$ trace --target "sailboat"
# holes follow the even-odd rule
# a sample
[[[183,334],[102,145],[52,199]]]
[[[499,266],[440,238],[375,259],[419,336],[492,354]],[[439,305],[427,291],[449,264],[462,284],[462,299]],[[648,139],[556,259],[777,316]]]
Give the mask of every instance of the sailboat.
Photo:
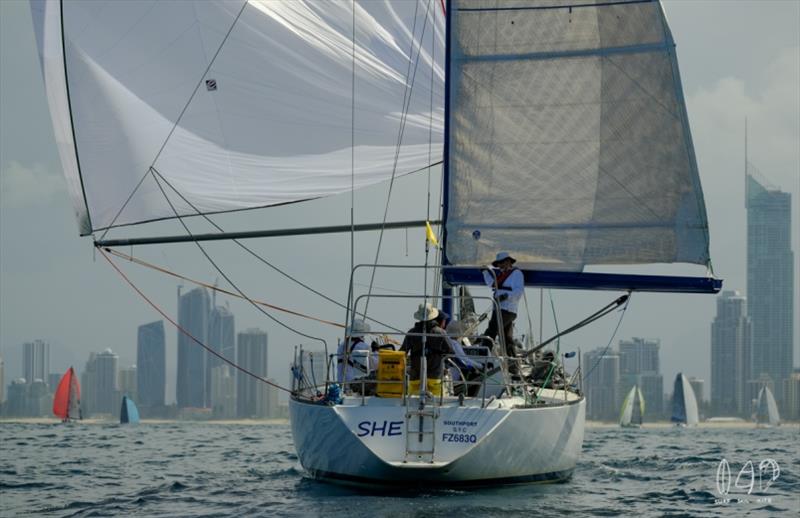
[[[120,424],[137,424],[140,419],[138,409],[132,399],[127,396],[123,396],[120,411]]]
[[[672,412],[671,421],[678,426],[695,426],[699,423],[698,407],[695,395],[692,387],[685,375],[679,373],[676,377],[674,385],[672,407]]]
[[[776,427],[780,425],[780,417],[777,405],[773,395],[769,387],[765,385],[760,389],[757,401],[756,408],[755,419],[757,426],[761,426]]]
[[[74,371],[73,367],[70,367],[61,378],[54,395],[53,408],[53,414],[58,417],[64,422],[74,421],[82,418],[80,399],[80,385],[77,376]]]
[[[710,269],[707,219],[671,33],[658,0],[568,2],[531,0],[488,2],[474,0],[320,1],[184,1],[147,3],[99,1],[85,2],[31,1],[33,16],[56,138],[82,235],[92,235],[96,250],[111,263],[117,248],[189,241],[198,246],[215,239],[243,247],[241,239],[349,232],[386,231],[416,227],[427,229],[423,265],[356,265],[353,256],[342,327],[355,330],[358,319],[374,324],[372,331],[401,342],[414,306],[432,304],[451,315],[461,287],[484,284],[483,268],[504,250],[515,258],[527,286],[624,292],[610,304],[565,331],[520,351],[480,334],[474,325],[465,332],[480,376],[457,385],[455,376],[431,384],[420,367],[419,389],[412,386],[406,357],[398,351],[377,351],[377,368],[353,382],[335,379],[335,358],[328,357],[327,379],[318,379],[305,347],[295,352],[289,408],[293,438],[301,465],[315,479],[371,486],[462,486],[562,481],[572,476],[582,447],[586,405],[579,368],[569,376],[555,351],[543,351],[560,337],[624,306],[631,292],[717,293],[722,285]],[[442,203],[435,215],[415,197],[404,204],[426,214],[417,220],[399,221],[356,222],[345,225],[253,230],[224,230],[212,215],[309,201],[388,181],[417,172],[440,168]],[[395,298],[360,291],[355,274],[380,268],[403,270],[420,292]],[[705,273],[696,277],[587,272],[586,267],[675,263],[701,264]],[[146,222],[176,219],[184,228],[182,235],[150,235]],[[380,299],[398,304],[388,325],[369,311],[369,301]],[[190,216],[210,224],[214,232],[198,234],[183,221]],[[123,225],[146,234],[112,238],[107,233]],[[490,297],[473,298],[491,310],[498,303]]]
[[[628,393],[623,402],[620,419],[620,426],[625,427],[639,427],[642,425],[645,408],[645,402],[643,396],[639,387],[635,385]]]

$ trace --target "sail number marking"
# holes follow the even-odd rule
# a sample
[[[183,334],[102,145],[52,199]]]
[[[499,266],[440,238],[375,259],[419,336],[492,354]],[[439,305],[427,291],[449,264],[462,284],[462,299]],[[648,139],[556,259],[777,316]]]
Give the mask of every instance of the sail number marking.
[[[474,434],[452,433],[442,433],[442,442],[465,443],[477,443],[477,436]]]

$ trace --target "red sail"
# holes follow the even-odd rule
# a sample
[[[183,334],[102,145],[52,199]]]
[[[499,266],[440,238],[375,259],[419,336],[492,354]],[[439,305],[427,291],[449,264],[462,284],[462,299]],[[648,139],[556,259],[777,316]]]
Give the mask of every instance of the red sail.
[[[72,367],[70,367],[61,379],[55,394],[53,404],[53,413],[64,420],[77,417],[75,410],[80,398],[80,390],[77,378]]]

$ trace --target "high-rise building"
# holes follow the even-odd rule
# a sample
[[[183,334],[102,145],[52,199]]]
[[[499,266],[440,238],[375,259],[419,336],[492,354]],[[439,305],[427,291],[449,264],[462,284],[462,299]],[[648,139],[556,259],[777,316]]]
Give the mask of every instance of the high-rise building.
[[[52,372],[48,375],[47,384],[51,393],[55,393],[62,376],[65,374],[63,373],[52,373]]]
[[[212,417],[219,419],[230,419],[235,418],[237,413],[236,400],[236,377],[231,366],[225,364],[218,365],[210,369],[211,375],[210,385],[211,387],[211,401]]]
[[[206,351],[179,329],[177,339],[178,346],[176,392],[177,406],[181,408],[191,407],[200,408],[208,406],[207,395],[205,387],[206,381]],[[207,291],[200,287],[194,289],[183,295],[178,290],[178,318],[180,327],[201,343],[207,344],[210,302]]]
[[[137,346],[137,391],[139,400],[137,402],[143,414],[152,409],[163,407],[165,402],[166,374],[166,358],[165,337],[163,321],[156,321],[138,327]]]
[[[27,383],[33,383],[36,379],[41,380],[46,383],[50,372],[49,360],[50,354],[50,347],[48,343],[38,339],[31,342],[23,344],[23,375]]]
[[[784,399],[786,411],[782,417],[783,420],[788,420],[795,421],[800,420],[800,369],[795,369],[788,380],[785,380],[784,385]]]
[[[620,359],[618,355],[601,348],[585,353],[583,363],[586,373],[584,380],[584,389],[587,401],[587,407],[586,414],[588,419],[603,421],[613,421],[618,418],[621,403],[619,395],[620,375]]]
[[[112,414],[116,414],[118,410],[119,387],[118,357],[110,348],[94,356],[94,386],[92,389],[95,395],[94,398],[96,405],[94,409],[95,413]]]
[[[751,353],[751,323],[747,313],[747,300],[736,291],[724,291],[717,299],[717,314],[711,326],[711,410],[714,416],[732,416],[749,417],[751,404],[748,383],[750,379]]]
[[[689,377],[688,380],[691,386],[696,397],[696,401],[700,404],[705,401],[705,392],[704,388],[705,384],[705,380],[694,377]]]
[[[208,339],[208,346],[229,360],[235,361],[235,330],[234,317],[228,308],[216,306],[212,310],[210,316]],[[211,372],[215,367],[226,365],[222,360],[212,355],[207,354],[206,382],[207,401],[211,401]],[[210,406],[215,406],[211,402]]]
[[[662,418],[663,404],[663,380],[660,370],[660,340],[635,337],[629,340],[620,340],[619,344],[620,372],[620,389],[617,397],[623,397],[635,384],[640,387],[645,403],[645,420],[657,420]]]
[[[793,253],[791,249],[791,196],[748,172],[746,179],[747,237],[747,282],[748,314],[752,323],[751,362],[751,376],[752,380],[763,379],[763,375],[769,376],[775,387],[781,387],[791,374],[793,366],[793,292],[794,288],[793,269]],[[778,390],[775,396],[782,411],[787,411],[782,404],[783,390]]]
[[[90,416],[98,411],[97,409],[96,392],[95,388],[96,384],[96,367],[95,363],[96,353],[91,352],[87,361],[81,374],[81,408],[84,416]]]
[[[128,368],[119,368],[119,396],[127,396],[135,402],[138,402],[137,377],[137,366],[135,365]]]
[[[237,392],[236,396],[237,416],[241,418],[264,418],[269,416],[268,385],[238,370],[237,375]],[[266,378],[268,362],[267,358],[268,346],[267,333],[258,329],[250,329],[238,334],[237,343],[237,364],[257,375]]]

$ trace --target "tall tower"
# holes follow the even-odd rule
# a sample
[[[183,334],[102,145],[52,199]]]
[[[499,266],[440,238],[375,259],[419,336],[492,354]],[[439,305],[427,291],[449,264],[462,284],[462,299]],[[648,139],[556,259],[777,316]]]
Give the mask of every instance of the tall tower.
[[[99,353],[94,356],[94,387],[96,407],[94,409],[97,413],[114,414],[118,411],[119,383],[118,356],[109,349],[107,349],[103,352]]]
[[[750,412],[750,396],[747,383],[750,379],[751,355],[751,323],[747,313],[747,300],[737,291],[724,291],[717,299],[717,314],[711,326],[711,408],[714,416],[735,416],[748,417]]]
[[[209,326],[208,344],[207,345],[227,359],[235,362],[235,323],[233,314],[225,307],[216,306],[211,310]],[[227,364],[220,359],[208,353],[207,357],[206,378],[205,387],[208,406],[211,406],[211,382],[213,369]]]
[[[31,342],[23,344],[23,374],[26,381],[29,385],[38,379],[47,382],[49,374],[49,366],[50,348],[48,343],[38,339]]]
[[[237,374],[237,392],[236,396],[237,416],[241,418],[262,418],[270,416],[268,385],[240,371]],[[267,378],[267,356],[268,346],[267,333],[258,329],[249,329],[238,334],[237,353],[236,358],[237,364],[262,377]]]
[[[206,381],[206,351],[180,330],[177,335],[178,339],[176,394],[177,404],[179,408],[191,407],[200,408],[208,406],[205,387]],[[178,311],[179,325],[203,344],[207,344],[210,301],[207,291],[200,287],[194,289],[183,295],[179,295],[179,304]]]
[[[751,378],[770,383],[776,388],[774,395],[782,407],[784,381],[790,378],[793,365],[793,253],[791,249],[791,195],[771,186],[754,171],[748,170],[746,178],[747,238],[747,284],[748,312],[752,325],[752,367]]]
[[[165,334],[163,321],[158,321],[139,326],[137,336],[137,378],[138,404],[143,408],[155,408],[164,406],[165,400],[166,374],[166,367]]]
[[[597,349],[584,353],[583,361],[587,374],[585,378],[585,390],[587,401],[587,408],[586,413],[588,419],[604,421],[614,421],[618,418],[621,402],[619,394],[620,370],[620,356],[610,351],[604,353],[604,349]]]

